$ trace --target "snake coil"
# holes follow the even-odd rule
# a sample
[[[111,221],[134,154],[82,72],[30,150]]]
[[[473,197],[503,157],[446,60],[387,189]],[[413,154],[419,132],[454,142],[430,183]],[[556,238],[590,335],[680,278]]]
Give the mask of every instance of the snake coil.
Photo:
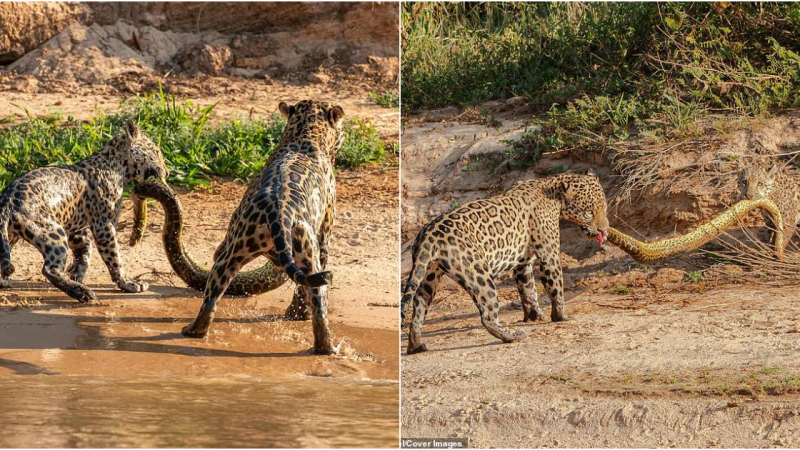
[[[135,246],[142,240],[147,224],[147,213],[146,198],[152,198],[161,204],[165,212],[165,222],[162,235],[164,247],[171,267],[187,285],[201,292],[205,289],[209,271],[193,260],[183,245],[182,236],[183,225],[182,214],[182,206],[179,199],[165,182],[156,178],[151,178],[135,186],[131,196],[134,206],[134,223],[130,241],[130,246]],[[260,267],[251,271],[239,272],[231,282],[225,293],[226,295],[243,296],[258,294],[272,290],[282,285],[287,279],[282,270],[277,270],[269,261]]]

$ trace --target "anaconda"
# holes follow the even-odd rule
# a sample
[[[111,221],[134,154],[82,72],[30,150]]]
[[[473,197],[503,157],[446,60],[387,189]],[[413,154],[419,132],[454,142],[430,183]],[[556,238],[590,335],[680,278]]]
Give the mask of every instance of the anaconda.
[[[131,196],[134,206],[134,225],[130,240],[131,247],[137,245],[143,237],[147,224],[147,210],[145,198],[153,198],[161,204],[165,212],[165,222],[162,235],[165,251],[172,268],[187,285],[202,292],[205,288],[209,271],[196,262],[186,250],[182,240],[183,223],[181,202],[168,185],[159,179],[151,178],[135,186]],[[226,295],[241,296],[258,294],[272,290],[282,285],[287,279],[283,271],[277,269],[268,261],[259,268],[237,274],[226,290]]]
[[[740,201],[716,217],[692,231],[684,235],[652,242],[642,242],[611,227],[607,237],[608,241],[618,246],[638,262],[646,264],[653,264],[666,258],[697,249],[717,237],[724,231],[732,226],[754,209],[759,208],[764,209],[773,215],[777,230],[783,230],[783,219],[777,205],[769,199],[761,199],[759,200],[744,200]],[[783,233],[776,233],[777,259],[783,260],[783,242],[785,238]]]

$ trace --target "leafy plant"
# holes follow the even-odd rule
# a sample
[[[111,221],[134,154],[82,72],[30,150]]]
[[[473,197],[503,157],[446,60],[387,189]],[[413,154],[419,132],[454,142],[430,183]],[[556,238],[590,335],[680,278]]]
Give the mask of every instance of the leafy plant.
[[[624,285],[616,285],[609,290],[609,293],[616,294],[620,295],[629,293],[631,290],[630,286]]]
[[[122,102],[119,112],[112,114],[100,113],[88,121],[80,122],[71,117],[64,118],[59,114],[43,117],[35,117],[26,113],[25,119],[19,122],[12,118],[7,121],[11,124],[0,130],[0,189],[24,173],[41,166],[72,164],[92,154],[119,133],[127,120],[133,118],[162,149],[170,172],[170,182],[190,187],[208,184],[210,176],[221,176],[249,180],[260,171],[268,157],[278,146],[286,122],[279,113],[265,119],[236,118],[213,125],[211,121],[215,105],[201,106],[188,102],[180,102],[160,91],[154,93],[129,99]],[[351,119],[345,125],[346,140],[336,163],[339,168],[350,168],[380,161],[386,156],[380,134],[371,123]]]
[[[729,3],[725,2],[613,3],[405,2],[402,7],[403,114],[451,105],[465,105],[520,95],[543,113],[539,121],[542,131],[525,134],[511,149],[519,165],[534,165],[543,153],[574,149],[603,149],[635,134],[660,139],[694,133],[693,122],[709,111],[759,117],[777,109],[800,106],[800,3]]]
[[[686,274],[686,278],[689,282],[694,283],[698,283],[704,280],[705,279],[705,275],[703,271],[701,270],[696,270],[698,271],[694,271],[688,272]]]
[[[400,100],[399,96],[397,92],[389,91],[388,90],[381,93],[370,92],[370,98],[377,104],[386,108],[395,109],[399,108],[400,104]]]

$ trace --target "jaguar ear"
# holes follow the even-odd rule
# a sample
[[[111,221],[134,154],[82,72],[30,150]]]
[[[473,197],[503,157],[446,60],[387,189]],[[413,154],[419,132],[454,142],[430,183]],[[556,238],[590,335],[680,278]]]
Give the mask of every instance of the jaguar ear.
[[[335,106],[329,110],[328,115],[328,120],[334,127],[338,127],[345,115],[343,109],[339,106]]]
[[[561,194],[562,198],[567,200],[571,199],[571,198],[573,194],[570,184],[569,184],[565,181],[561,181],[558,188],[560,194]]]
[[[778,164],[774,164],[767,174],[768,178],[772,178],[779,172],[780,168]]]
[[[126,133],[129,138],[135,139],[140,136],[141,132],[137,123],[132,119],[131,119],[126,122]]]
[[[280,112],[284,117],[288,119],[294,112],[294,106],[289,105],[284,102],[280,102],[279,106],[278,107]]]
[[[584,175],[592,176],[592,177],[600,179],[599,178],[599,174],[592,168],[588,168],[584,173]]]

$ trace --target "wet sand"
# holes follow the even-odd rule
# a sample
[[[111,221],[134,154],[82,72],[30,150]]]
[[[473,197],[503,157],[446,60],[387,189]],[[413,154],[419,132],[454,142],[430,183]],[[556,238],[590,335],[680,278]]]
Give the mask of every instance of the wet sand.
[[[109,289],[97,289],[99,302],[83,306],[45,285],[29,283],[24,292],[13,289],[3,293],[17,304],[34,302],[35,306],[18,308],[8,307],[0,315],[0,373],[7,371],[18,374],[52,374],[102,376],[182,376],[275,377],[326,376],[362,380],[396,380],[398,372],[397,333],[390,330],[355,327],[333,321],[332,326],[335,342],[341,344],[340,355],[335,357],[317,356],[310,353],[313,340],[310,322],[283,321],[282,309],[268,306],[272,292],[253,298],[226,299],[221,302],[209,337],[205,339],[188,339],[179,334],[181,327],[191,321],[199,308],[201,297],[185,297],[190,290],[158,286],[150,288],[161,292],[166,297],[154,299],[148,294],[125,294]]]

